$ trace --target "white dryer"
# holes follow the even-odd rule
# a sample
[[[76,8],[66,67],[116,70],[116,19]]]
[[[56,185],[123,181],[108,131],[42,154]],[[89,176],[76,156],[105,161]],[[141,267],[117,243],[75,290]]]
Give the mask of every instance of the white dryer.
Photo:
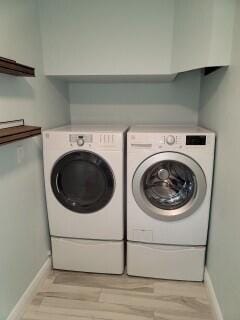
[[[127,272],[131,275],[182,280],[202,281],[203,276],[209,216],[214,156],[215,134],[207,129],[196,127],[170,126],[135,126],[130,129],[127,135],[127,256]]]
[[[124,253],[123,244],[124,228],[123,224],[124,214],[123,192],[124,182],[124,135],[126,128],[122,126],[98,125],[80,125],[78,126],[67,126],[45,131],[43,134],[45,185],[50,230],[52,245],[53,267],[57,269],[73,270],[91,272],[114,273],[122,273],[124,265]]]

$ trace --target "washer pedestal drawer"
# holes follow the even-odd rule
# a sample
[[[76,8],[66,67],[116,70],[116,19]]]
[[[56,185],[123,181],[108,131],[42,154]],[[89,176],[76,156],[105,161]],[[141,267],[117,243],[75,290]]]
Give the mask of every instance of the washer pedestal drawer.
[[[124,273],[124,246],[123,241],[105,241],[91,240],[75,239],[51,237],[52,246],[52,250],[53,268],[67,270],[99,273],[120,274]]]
[[[176,280],[198,281],[202,281],[203,277],[205,260],[205,246],[197,246],[193,247],[189,246],[173,246],[152,244],[148,244],[137,242],[133,242],[127,241],[127,271],[128,275]]]

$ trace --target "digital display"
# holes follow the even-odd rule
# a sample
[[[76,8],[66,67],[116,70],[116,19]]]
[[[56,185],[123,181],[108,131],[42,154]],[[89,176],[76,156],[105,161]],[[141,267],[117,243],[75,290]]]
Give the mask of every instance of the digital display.
[[[206,136],[204,135],[188,135],[190,136],[186,136],[186,145],[206,145]]]

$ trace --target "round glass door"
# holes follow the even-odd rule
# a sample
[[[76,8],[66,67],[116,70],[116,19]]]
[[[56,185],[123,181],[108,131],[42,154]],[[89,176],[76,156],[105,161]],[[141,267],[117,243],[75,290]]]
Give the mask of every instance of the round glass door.
[[[133,180],[133,193],[136,201],[141,208],[148,214],[156,218],[167,220],[174,220],[181,219],[194,213],[196,209],[200,206],[205,196],[206,190],[206,181],[205,176],[200,166],[195,161],[188,157],[178,153],[168,152],[157,154],[145,160],[136,170]]]
[[[51,184],[54,195],[63,206],[75,212],[84,214],[96,212],[108,204],[114,193],[114,177],[111,169],[105,160],[94,153],[85,151],[77,151],[65,155],[56,162],[53,168],[51,176]]]

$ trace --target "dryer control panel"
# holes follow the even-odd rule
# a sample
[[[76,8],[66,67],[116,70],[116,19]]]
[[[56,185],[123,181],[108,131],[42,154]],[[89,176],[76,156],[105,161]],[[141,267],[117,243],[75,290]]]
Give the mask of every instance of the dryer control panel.
[[[79,146],[83,146],[86,143],[92,143],[92,135],[88,134],[72,134],[68,137],[71,139],[69,139],[71,143],[75,143]]]
[[[93,133],[95,134],[87,133],[75,133],[69,135],[69,141],[71,146],[75,146],[86,148],[94,148],[108,150],[116,150],[121,148],[122,146],[122,142],[121,135],[112,133]]]

